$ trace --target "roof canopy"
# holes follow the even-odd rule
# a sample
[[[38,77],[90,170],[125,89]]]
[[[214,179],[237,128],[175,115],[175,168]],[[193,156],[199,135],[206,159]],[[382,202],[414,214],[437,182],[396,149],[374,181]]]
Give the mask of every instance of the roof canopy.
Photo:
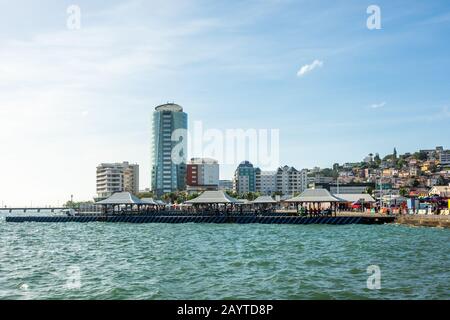
[[[158,205],[158,203],[153,200],[155,199],[151,198],[142,198],[141,200],[144,204],[151,205]]]
[[[273,204],[278,203],[272,197],[268,196],[261,196],[259,197],[253,201],[251,202],[254,204]]]
[[[335,196],[347,202],[355,203],[356,202],[374,203],[376,202],[375,200],[371,195],[367,194],[337,194]]]
[[[342,202],[343,200],[336,197],[331,194],[328,190],[324,189],[308,189],[303,192],[303,193],[296,197],[295,197],[285,201],[288,202],[299,203],[304,202]]]
[[[238,201],[237,200],[231,197],[223,191],[206,191],[201,194],[201,195],[194,199],[184,202],[187,204],[218,204],[231,203],[235,203]]]
[[[234,199],[236,200],[236,204],[239,205],[248,205],[252,203],[249,200],[245,199]]]
[[[110,205],[131,204],[147,204],[128,192],[119,192],[121,193],[116,193],[111,196],[108,198],[102,201],[97,202],[96,204],[105,205]]]

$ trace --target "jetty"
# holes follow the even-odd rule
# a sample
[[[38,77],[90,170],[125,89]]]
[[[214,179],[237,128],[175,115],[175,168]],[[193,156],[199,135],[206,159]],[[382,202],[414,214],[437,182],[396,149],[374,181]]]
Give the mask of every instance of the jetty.
[[[135,224],[152,223],[162,223],[179,224],[188,223],[221,224],[229,223],[242,224],[320,224],[337,225],[360,224],[380,224],[391,223],[395,221],[395,217],[391,216],[326,216],[308,217],[294,216],[286,214],[277,214],[257,215],[251,214],[239,215],[209,214],[211,213],[203,214],[190,215],[173,212],[171,213],[132,215],[96,215],[74,216],[6,216],[6,222],[15,223],[89,223],[99,222],[106,223],[131,223]]]
[[[38,213],[33,215],[17,214],[6,216],[6,222],[15,223],[128,223],[136,224],[151,223],[181,224],[188,223],[221,224],[233,223],[238,224],[318,224],[339,225],[360,224],[373,225],[391,223],[396,223],[419,226],[450,227],[450,216],[400,215],[390,215],[377,213],[351,212],[339,211],[339,204],[346,201],[332,195],[327,191],[322,189],[316,190],[307,190],[299,196],[287,201],[296,209],[290,210],[278,210],[276,201],[268,196],[262,196],[253,201],[244,201],[232,198],[222,191],[207,191],[195,199],[187,201],[181,206],[175,209],[171,206],[152,199],[139,199],[127,192],[117,193],[107,199],[97,202],[95,212],[84,212],[72,209],[59,212],[52,210],[50,214],[39,214],[40,208],[34,208]]]
[[[30,211],[34,211],[39,213],[42,211],[48,211],[52,212],[66,210],[69,208],[65,207],[10,207],[12,208],[6,207],[8,208],[0,208],[0,211],[6,211],[10,213],[17,212],[23,212],[25,213]]]

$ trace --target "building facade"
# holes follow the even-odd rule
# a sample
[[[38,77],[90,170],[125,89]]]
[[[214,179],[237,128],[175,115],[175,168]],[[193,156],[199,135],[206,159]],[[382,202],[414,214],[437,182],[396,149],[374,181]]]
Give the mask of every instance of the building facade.
[[[283,195],[292,195],[296,193],[300,193],[307,189],[308,180],[307,177],[308,172],[306,169],[300,170],[287,166],[281,167],[276,171],[263,171],[259,168],[255,168],[250,162],[246,161],[239,165],[235,172],[233,183],[233,187],[234,191],[241,195],[250,192],[257,192],[263,195],[272,195],[275,193],[279,193]]]
[[[234,191],[241,195],[250,192],[256,192],[256,168],[248,161],[243,161],[238,167],[235,172],[233,182],[233,187]]]
[[[256,192],[258,192],[262,194],[263,195],[271,195],[276,192],[277,192],[277,172],[275,171],[263,171],[258,168],[256,170]]]
[[[187,116],[182,107],[176,104],[164,104],[156,107],[153,113],[152,125],[151,152],[151,188],[159,197],[163,194],[178,191],[186,190],[186,165],[187,143]]]
[[[136,195],[139,191],[139,165],[135,164],[129,164],[129,162],[124,162],[122,163],[104,163],[97,166],[96,175],[96,183],[97,197],[101,199],[106,198],[117,192],[129,192]]]
[[[277,171],[276,175],[277,191],[278,192],[284,195],[292,195],[296,193],[300,193],[307,189],[308,183],[308,172],[306,169],[300,170],[295,169],[294,167],[284,166],[285,167],[280,167]]]
[[[325,189],[329,191],[333,194],[363,194],[370,190],[375,191],[376,187],[376,184],[372,182],[354,183],[356,182],[348,183],[344,183],[343,184],[341,180],[338,185],[336,182],[330,183],[317,183],[309,186],[316,189]],[[386,185],[382,187],[385,189],[392,189],[392,184]]]
[[[218,190],[219,184],[219,166],[218,161],[213,159],[207,158],[192,158],[190,162],[187,166],[186,183],[188,192],[200,192],[208,190]]]
[[[375,183],[343,183],[345,184],[340,183],[339,185],[336,183],[332,183],[330,184],[326,184],[328,185],[323,187],[328,190],[333,194],[362,194],[367,193],[368,190],[374,190],[376,186]]]
[[[219,190],[226,191],[232,191],[233,189],[233,181],[231,180],[219,180]]]
[[[446,151],[442,151],[439,155],[439,161],[440,165],[450,165],[450,150],[444,150]]]

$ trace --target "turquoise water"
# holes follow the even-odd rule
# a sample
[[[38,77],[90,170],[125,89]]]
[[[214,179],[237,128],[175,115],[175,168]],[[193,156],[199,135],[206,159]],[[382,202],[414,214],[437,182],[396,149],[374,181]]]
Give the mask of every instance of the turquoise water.
[[[150,224],[141,225],[121,224],[10,224],[0,219],[0,232],[2,243],[0,249],[0,299],[448,299],[450,295],[450,229],[416,228],[397,225],[368,226],[360,225],[339,226],[317,225],[227,225],[193,224],[178,225]],[[367,290],[367,267],[371,265],[378,265],[381,271],[381,290]]]

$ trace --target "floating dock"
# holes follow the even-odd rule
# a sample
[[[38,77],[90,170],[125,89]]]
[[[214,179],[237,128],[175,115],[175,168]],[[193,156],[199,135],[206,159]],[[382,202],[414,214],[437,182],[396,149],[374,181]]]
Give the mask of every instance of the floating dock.
[[[189,223],[222,224],[226,223],[245,224],[322,224],[337,225],[360,224],[382,224],[395,222],[395,217],[386,216],[382,217],[354,216],[346,216],[328,217],[324,216],[314,217],[286,216],[282,216],[278,215],[274,216],[216,215],[122,215],[124,216],[117,215],[115,216],[21,216],[12,216],[6,217],[6,222],[15,223],[90,223],[98,222],[109,223],[131,223],[135,224],[152,223],[163,223],[178,224]]]

